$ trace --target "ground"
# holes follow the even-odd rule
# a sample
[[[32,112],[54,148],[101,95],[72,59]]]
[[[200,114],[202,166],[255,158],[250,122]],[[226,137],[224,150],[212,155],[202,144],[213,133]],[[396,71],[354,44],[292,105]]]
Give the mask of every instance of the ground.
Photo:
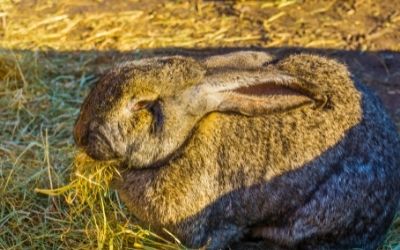
[[[197,56],[241,49],[265,50],[277,55],[304,52],[321,54],[333,57],[347,64],[353,75],[372,88],[380,96],[400,131],[400,1],[386,0],[339,0],[319,1],[315,0],[239,1],[170,1],[60,0],[2,0],[0,4],[0,225],[0,249],[43,248],[86,248],[96,246],[118,246],[88,229],[89,224],[72,219],[68,213],[68,205],[62,197],[49,198],[34,192],[34,188],[53,188],[67,184],[70,180],[72,160],[76,151],[73,145],[71,130],[81,102],[91,84],[95,82],[99,75],[116,62],[161,54],[181,54]],[[398,249],[400,240],[398,219],[385,244],[384,249]],[[78,240],[95,234],[95,239]]]

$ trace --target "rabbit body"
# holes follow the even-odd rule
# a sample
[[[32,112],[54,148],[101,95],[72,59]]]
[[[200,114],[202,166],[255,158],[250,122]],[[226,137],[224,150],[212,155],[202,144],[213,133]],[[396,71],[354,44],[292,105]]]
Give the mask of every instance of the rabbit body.
[[[245,237],[260,238],[282,249],[345,249],[350,248],[377,249],[395,214],[400,196],[400,149],[398,135],[394,126],[377,98],[362,85],[354,82],[345,67],[333,60],[311,55],[296,55],[274,62],[268,57],[259,52],[240,52],[227,55],[227,60],[209,58],[200,63],[199,73],[189,79],[215,87],[219,83],[247,81],[255,75],[255,79],[263,78],[262,72],[266,71],[296,78],[295,85],[314,102],[308,104],[296,94],[290,100],[300,99],[284,108],[279,100],[273,110],[264,109],[258,98],[255,106],[246,106],[247,99],[235,100],[245,95],[256,98],[243,88],[239,94],[213,108],[208,108],[218,95],[192,112],[191,122],[185,122],[185,112],[172,110],[180,115],[169,119],[166,114],[164,124],[175,123],[188,128],[173,152],[163,159],[140,167],[128,163],[130,158],[122,163],[122,179],[117,181],[117,189],[130,211],[146,225],[151,225],[154,230],[168,229],[189,247],[212,249],[222,249]],[[197,62],[191,59],[179,58],[179,62],[196,69]],[[184,110],[191,110],[197,100],[193,99],[184,106]],[[275,102],[276,93],[272,92],[268,105]],[[156,151],[158,143],[147,146]],[[272,78],[279,82],[286,78]],[[203,89],[196,89],[196,94],[201,93]],[[234,95],[230,89],[226,95]],[[167,115],[169,107],[163,107]],[[229,55],[237,60],[229,60]]]

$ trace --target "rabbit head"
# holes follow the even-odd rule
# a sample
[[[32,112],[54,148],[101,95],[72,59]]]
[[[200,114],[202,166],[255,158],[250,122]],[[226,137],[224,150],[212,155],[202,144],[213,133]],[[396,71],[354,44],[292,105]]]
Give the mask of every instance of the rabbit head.
[[[128,162],[131,167],[139,168],[156,166],[166,162],[175,155],[190,136],[199,120],[210,112],[229,112],[249,116],[263,115],[275,112],[280,112],[306,105],[322,106],[326,101],[326,97],[322,95],[324,87],[295,77],[272,64],[268,64],[271,60],[271,55],[259,52],[241,52],[230,55],[209,57],[201,61],[183,57],[164,57],[127,62],[120,65],[106,74],[91,91],[82,106],[80,114],[74,129],[75,141],[93,158],[99,160],[120,159]],[[293,71],[297,70],[305,72],[301,57],[289,64]]]
[[[127,159],[136,167],[142,167],[164,161],[182,142],[193,126],[194,119],[190,117],[185,117],[183,113],[182,102],[176,93],[198,82],[204,74],[204,69],[194,61],[177,57],[175,58],[161,58],[144,60],[137,62],[128,62],[117,67],[105,75],[91,91],[82,106],[80,114],[74,129],[74,136],[78,146],[83,147],[88,154],[95,159],[101,160],[116,159]]]

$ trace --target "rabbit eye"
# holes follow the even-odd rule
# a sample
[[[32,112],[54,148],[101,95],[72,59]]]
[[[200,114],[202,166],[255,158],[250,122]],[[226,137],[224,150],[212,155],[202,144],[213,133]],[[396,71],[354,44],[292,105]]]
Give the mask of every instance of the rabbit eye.
[[[153,120],[150,128],[150,132],[153,133],[159,133],[162,129],[164,121],[164,118],[162,110],[161,102],[160,98],[155,100],[149,100],[133,101],[129,103],[128,110],[131,112],[139,111],[145,109],[149,111],[153,117]]]
[[[130,105],[130,110],[133,111],[137,111],[145,109],[147,109],[151,108],[154,102],[153,101],[145,100],[140,100],[142,101],[135,102]]]

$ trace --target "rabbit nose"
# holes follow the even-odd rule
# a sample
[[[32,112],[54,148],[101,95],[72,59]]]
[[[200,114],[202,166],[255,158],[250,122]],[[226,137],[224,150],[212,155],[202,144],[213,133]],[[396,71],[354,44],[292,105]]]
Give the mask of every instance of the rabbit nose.
[[[89,136],[88,124],[86,124],[80,117],[79,119],[75,125],[73,133],[73,135],[75,142],[79,147],[83,147],[87,146],[88,142],[88,134]]]

